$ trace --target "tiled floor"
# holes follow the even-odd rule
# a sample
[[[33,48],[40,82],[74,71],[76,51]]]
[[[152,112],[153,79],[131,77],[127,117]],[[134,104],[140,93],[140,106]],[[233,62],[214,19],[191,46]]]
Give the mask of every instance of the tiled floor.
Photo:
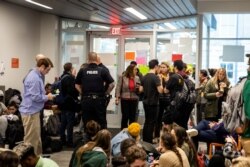
[[[54,160],[59,166],[60,167],[68,167],[69,165],[69,164],[71,157],[73,151],[65,150],[63,151],[51,154],[51,157],[50,158]]]

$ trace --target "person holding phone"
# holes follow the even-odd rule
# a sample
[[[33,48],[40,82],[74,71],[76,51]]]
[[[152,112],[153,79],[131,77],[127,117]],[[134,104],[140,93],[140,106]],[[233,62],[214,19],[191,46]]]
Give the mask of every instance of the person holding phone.
[[[122,116],[121,125],[121,129],[127,128],[129,123],[130,124],[136,121],[136,110],[137,112],[139,98],[138,94],[142,88],[141,83],[139,77],[135,74],[137,73],[137,69],[135,65],[131,64],[127,68],[123,75],[119,76],[118,82],[117,83],[115,97],[116,95],[116,100],[115,102],[117,106],[121,101],[121,108]]]
[[[204,113],[205,115],[205,119],[208,120],[213,121],[217,121],[222,118],[221,117],[222,102],[226,100],[227,94],[230,86],[230,82],[227,76],[226,70],[223,68],[219,68],[221,69],[218,69],[214,77],[210,79],[207,83],[205,87],[204,94],[204,96],[207,100]]]

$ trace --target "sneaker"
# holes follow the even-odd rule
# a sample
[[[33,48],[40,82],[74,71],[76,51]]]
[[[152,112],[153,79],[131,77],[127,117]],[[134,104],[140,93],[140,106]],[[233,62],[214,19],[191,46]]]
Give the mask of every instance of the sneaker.
[[[190,129],[186,130],[186,131],[189,137],[193,137],[198,135],[198,131],[195,129]]]

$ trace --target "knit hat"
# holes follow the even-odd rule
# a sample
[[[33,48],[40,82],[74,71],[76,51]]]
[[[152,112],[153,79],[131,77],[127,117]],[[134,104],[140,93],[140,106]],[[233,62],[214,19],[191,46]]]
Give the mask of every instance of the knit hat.
[[[243,148],[247,157],[250,157],[250,141],[245,141],[243,144]]]
[[[134,123],[132,123],[128,126],[128,130],[129,134],[133,137],[135,137],[139,136],[140,132],[141,129],[140,124],[136,123],[135,121]]]
[[[29,143],[22,143],[13,148],[13,151],[18,155],[20,159],[24,158],[25,155],[26,157],[26,153],[30,151],[32,149],[34,149],[32,145]]]

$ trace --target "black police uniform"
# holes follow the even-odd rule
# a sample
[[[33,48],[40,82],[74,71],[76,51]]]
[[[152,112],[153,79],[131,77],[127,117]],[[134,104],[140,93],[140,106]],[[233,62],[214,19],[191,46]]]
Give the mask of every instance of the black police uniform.
[[[105,102],[106,109],[107,111],[107,108],[111,98],[112,98],[112,95],[107,95],[106,98],[106,104]],[[110,73],[109,70],[104,64],[100,63],[98,66],[106,70]],[[109,85],[105,83],[105,91],[107,91],[107,90],[109,86]]]
[[[81,69],[78,73],[76,79],[76,84],[81,85],[82,89],[82,96],[81,103],[83,114],[83,121],[85,126],[89,120],[94,120],[100,124],[102,129],[107,127],[106,112],[106,108],[105,104],[106,100],[105,96],[105,87],[104,83],[108,84],[108,85],[112,83],[114,81],[109,72],[103,68],[99,67],[98,66],[98,65],[94,63],[90,63],[87,68]]]

